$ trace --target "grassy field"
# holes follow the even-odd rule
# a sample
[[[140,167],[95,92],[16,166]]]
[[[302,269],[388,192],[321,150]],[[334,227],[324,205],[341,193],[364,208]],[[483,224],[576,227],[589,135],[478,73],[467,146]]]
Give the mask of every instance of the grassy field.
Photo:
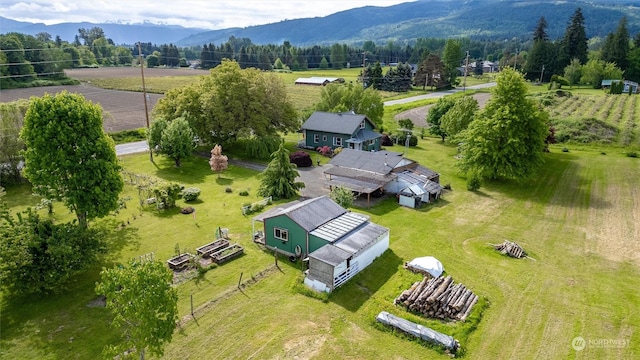
[[[173,254],[176,245],[189,251],[212,240],[217,226],[229,227],[232,240],[244,246],[246,255],[196,278],[178,284],[181,323],[166,350],[165,359],[238,358],[270,359],[397,358],[449,358],[441,352],[376,325],[374,317],[382,309],[455,336],[461,343],[467,359],[524,358],[633,359],[640,355],[640,335],[635,328],[640,320],[636,307],[640,304],[640,224],[640,196],[636,181],[640,174],[640,160],[623,156],[622,150],[611,148],[603,156],[599,147],[573,147],[566,154],[553,147],[539,176],[527,183],[496,182],[487,184],[476,194],[465,190],[465,181],[454,170],[456,149],[430,137],[409,150],[408,156],[441,173],[441,182],[452,186],[439,203],[417,210],[399,207],[392,198],[369,209],[353,209],[370,215],[373,221],[391,229],[391,250],[324,302],[299,293],[300,267],[281,258],[279,270],[273,266],[274,259],[251,241],[251,219],[240,214],[241,204],[256,200],[257,172],[232,166],[219,178],[209,170],[206,158],[193,158],[178,169],[161,157],[152,165],[145,154],[122,157],[123,166],[129,171],[150,174],[202,189],[201,200],[195,204],[197,218],[172,210],[161,213],[137,208],[137,192],[128,186],[125,193],[133,198],[119,216],[98,221],[95,225],[116,228],[109,240],[110,252],[101,265],[73,281],[67,294],[47,297],[2,298],[0,357],[8,359],[97,359],[103,346],[118,337],[108,326],[110,316],[104,308],[92,306],[94,286],[100,267],[151,252],[163,262]],[[478,307],[467,324],[448,324],[421,318],[393,306],[393,299],[418,278],[401,268],[404,261],[430,254],[444,262],[447,273],[482,297],[486,307],[481,318]],[[499,255],[489,246],[507,239],[519,242],[534,259],[515,260]],[[38,202],[27,186],[8,188],[6,199],[14,212]],[[580,352],[571,349],[571,340],[579,335],[592,343]],[[625,341],[622,348],[603,348],[601,339]],[[62,221],[72,218],[65,209],[56,205],[54,217]],[[189,316],[191,295],[195,306],[195,320]],[[250,192],[249,198],[237,195],[242,189]],[[240,292],[236,287],[242,273],[243,288]]]

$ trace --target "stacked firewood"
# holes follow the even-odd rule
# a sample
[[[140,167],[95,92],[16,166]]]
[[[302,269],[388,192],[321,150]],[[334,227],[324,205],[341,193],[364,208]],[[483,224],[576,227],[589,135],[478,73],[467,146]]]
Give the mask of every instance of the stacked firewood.
[[[451,275],[444,278],[443,277],[431,278],[425,277],[424,279],[413,284],[410,289],[403,291],[400,296],[395,299],[394,304],[403,306],[412,311],[420,313],[427,317],[445,320],[456,320],[465,321],[471,312],[473,306],[478,300],[478,296],[474,294],[461,283],[454,284]]]
[[[504,240],[502,244],[493,245],[494,248],[502,253],[515,258],[522,258],[527,256],[527,254],[521,246],[514,242],[508,240]]]

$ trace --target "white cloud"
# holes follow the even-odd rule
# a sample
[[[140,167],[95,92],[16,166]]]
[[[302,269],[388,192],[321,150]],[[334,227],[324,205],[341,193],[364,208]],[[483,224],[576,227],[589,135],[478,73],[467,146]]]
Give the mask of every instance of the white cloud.
[[[413,0],[330,0],[320,1],[284,0],[276,1],[242,0],[148,0],[126,1],[119,0],[49,1],[45,0],[17,1],[0,0],[0,13],[4,17],[16,20],[49,24],[65,22],[90,22],[94,23],[115,22],[129,22],[140,23],[145,21],[149,22],[215,29],[234,27],[243,27],[278,22],[282,20],[322,16],[349,9],[368,5],[377,6],[388,6]]]

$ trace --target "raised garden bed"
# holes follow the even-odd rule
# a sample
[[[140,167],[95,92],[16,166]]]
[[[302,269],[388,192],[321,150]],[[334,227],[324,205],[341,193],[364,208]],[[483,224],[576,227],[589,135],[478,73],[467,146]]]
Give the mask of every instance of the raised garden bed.
[[[243,247],[238,244],[233,244],[225,248],[216,252],[210,254],[211,260],[217,264],[220,264],[228,261],[238,257],[243,253]]]
[[[190,259],[194,257],[192,254],[186,253],[184,253],[179,255],[168,260],[167,262],[169,266],[172,270],[180,270],[186,267],[189,263]]]
[[[219,239],[214,241],[203,246],[197,248],[196,250],[198,254],[204,256],[202,257],[207,257],[211,255],[213,253],[221,250],[225,248],[229,247],[229,240],[225,239]]]

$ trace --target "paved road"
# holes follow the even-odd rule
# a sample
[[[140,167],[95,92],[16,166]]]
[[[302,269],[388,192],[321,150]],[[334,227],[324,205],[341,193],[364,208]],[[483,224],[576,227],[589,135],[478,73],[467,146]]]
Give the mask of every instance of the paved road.
[[[116,156],[145,152],[149,152],[149,148],[146,141],[139,141],[135,142],[120,144],[115,146],[116,150]]]
[[[401,99],[387,101],[383,103],[385,106],[389,106],[407,103],[426,99],[439,98],[448,95],[464,91],[462,88],[457,88],[444,91],[415,96]],[[496,85],[495,81],[490,83],[488,83],[477,85],[467,87],[466,89],[472,90],[489,88]]]

